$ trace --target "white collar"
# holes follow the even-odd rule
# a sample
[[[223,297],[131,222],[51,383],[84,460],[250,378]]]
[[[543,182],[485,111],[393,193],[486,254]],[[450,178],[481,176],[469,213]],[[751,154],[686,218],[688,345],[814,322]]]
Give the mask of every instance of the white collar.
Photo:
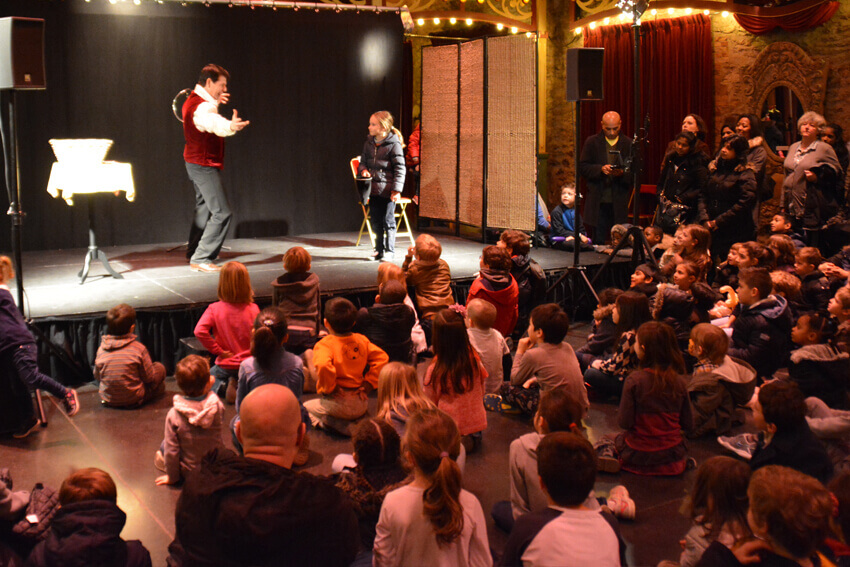
[[[0,284],[0,289],[6,289],[4,290],[10,291],[10,288],[5,284]]]
[[[206,102],[208,102],[218,107],[218,102],[214,99],[202,85],[196,84],[194,91],[194,93],[201,97]]]

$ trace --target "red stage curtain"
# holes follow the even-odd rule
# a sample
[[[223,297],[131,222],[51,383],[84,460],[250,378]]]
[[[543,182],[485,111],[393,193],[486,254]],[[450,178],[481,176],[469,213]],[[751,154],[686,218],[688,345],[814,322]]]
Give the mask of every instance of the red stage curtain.
[[[690,113],[698,114],[706,121],[709,130],[706,140],[710,148],[714,149],[714,73],[710,19],[703,15],[644,22],[641,27],[644,32],[641,39],[641,77],[643,97],[643,108],[638,120],[641,127],[647,114],[650,119],[649,140],[641,183],[656,184],[659,175],[661,160],[668,144],[680,130],[683,118]],[[581,135],[582,141],[601,130],[600,122],[602,114],[609,110],[617,111],[623,119],[622,135],[631,137],[635,133],[633,79],[633,59],[634,47],[630,24],[609,26],[584,31],[584,47],[605,47],[604,70],[604,101],[582,103]]]
[[[740,15],[735,15],[736,21],[747,31],[755,35],[761,35],[772,31],[778,27],[790,32],[799,32],[820,26],[829,20],[839,8],[839,2],[833,0],[790,15],[779,17],[764,17]]]

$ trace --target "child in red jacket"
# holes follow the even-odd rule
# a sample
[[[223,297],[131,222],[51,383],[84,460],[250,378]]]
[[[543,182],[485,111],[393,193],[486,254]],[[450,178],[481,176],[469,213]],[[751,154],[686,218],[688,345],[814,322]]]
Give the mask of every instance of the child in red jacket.
[[[497,308],[497,318],[493,328],[500,332],[503,336],[510,336],[516,325],[518,317],[518,303],[519,295],[517,282],[511,274],[512,259],[505,249],[494,246],[486,246],[483,251],[480,264],[481,269],[479,275],[474,281],[470,289],[467,299],[467,305],[472,299],[479,298],[489,302]]]

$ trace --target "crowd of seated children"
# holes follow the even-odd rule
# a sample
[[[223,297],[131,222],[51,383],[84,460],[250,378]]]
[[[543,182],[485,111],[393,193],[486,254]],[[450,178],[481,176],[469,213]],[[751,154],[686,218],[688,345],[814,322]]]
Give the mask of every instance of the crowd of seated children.
[[[693,412],[694,426],[690,436],[696,437],[713,432],[719,435],[726,435],[738,420],[736,413],[737,407],[744,405],[751,400],[756,384],[756,371],[744,361],[727,356],[729,341],[726,333],[720,328],[709,323],[700,323],[691,330],[688,347],[688,352],[696,359],[691,377],[688,383],[688,391]]]
[[[601,471],[616,472],[621,469],[637,474],[648,475],[677,475],[684,472],[689,462],[683,433],[689,433],[693,426],[692,413],[688,395],[684,363],[672,329],[667,324],[649,321],[640,326],[636,334],[635,349],[640,366],[628,374],[623,388],[618,413],[618,424],[625,431],[612,440],[605,438],[597,445]]]
[[[492,565],[484,513],[480,503],[474,495],[461,488],[462,474],[456,461],[461,448],[461,433],[454,419],[439,409],[419,411],[408,420],[404,441],[408,464],[413,468],[413,482],[388,493],[384,499],[376,529],[373,552],[373,564],[377,567],[415,565],[451,566],[456,565]]]
[[[273,304],[285,311],[288,323],[288,351],[300,355],[307,349],[312,348],[319,337],[321,329],[320,283],[318,275],[311,271],[312,256],[301,246],[293,246],[286,251],[283,257],[284,273],[272,282]]]
[[[486,246],[483,250],[480,262],[480,271],[478,277],[472,282],[466,301],[467,305],[472,299],[478,298],[483,299],[494,305],[497,311],[497,317],[493,327],[506,337],[511,335],[517,323],[518,313],[519,289],[516,281],[511,274],[512,261],[506,250],[497,246]]]
[[[349,300],[341,297],[334,297],[325,304],[324,324],[329,334],[318,341],[313,350],[313,363],[316,369],[317,382],[316,387],[319,397],[304,403],[314,427],[326,428],[349,437],[351,423],[365,415],[368,409],[368,393],[377,387],[377,379],[381,369],[388,361],[386,353],[374,345],[364,335],[352,332],[356,322],[357,310]]]
[[[253,292],[248,271],[244,264],[237,262],[227,262],[220,272],[217,293],[218,301],[209,305],[195,327],[194,334],[205,348],[215,357],[215,364],[210,370],[216,381],[212,390],[221,397],[224,392],[226,402],[230,404],[235,403],[238,372],[241,362],[250,355],[250,343],[254,321],[259,312],[259,308],[253,301]]]
[[[451,309],[444,309],[435,315],[433,323],[433,344],[434,356],[427,368],[424,380],[424,390],[437,407],[448,414],[456,422],[464,441],[467,452],[472,452],[480,446],[483,432],[487,426],[487,415],[483,404],[484,386],[487,375],[479,357],[470,343],[463,316]]]
[[[696,477],[685,501],[684,512],[692,520],[692,526],[684,536],[681,543],[683,549],[678,562],[662,561],[657,567],[693,567],[704,564],[700,561],[707,548],[715,543],[730,550],[739,541],[752,537],[747,518],[748,504],[747,491],[751,475],[750,467],[745,463],[730,457],[716,456],[708,459],[697,468]]]
[[[288,322],[284,311],[278,307],[267,307],[256,317],[251,342],[251,355],[240,364],[236,401],[236,415],[231,422],[231,429],[233,436],[234,447],[241,452],[241,447],[235,436],[236,425],[239,421],[241,403],[250,392],[263,384],[274,383],[287,387],[295,396],[299,403],[303,422],[306,428],[304,438],[294,461],[295,466],[303,465],[309,457],[309,437],[308,433],[311,428],[311,421],[305,407],[301,403],[305,378],[304,367],[301,358],[288,351]]]
[[[386,281],[379,289],[379,294],[374,305],[368,307],[363,307],[358,311],[357,323],[354,330],[364,335],[375,345],[385,351],[391,361],[410,363],[413,356],[412,330],[415,324],[415,312],[403,302],[408,293],[402,283],[395,279]]]
[[[499,564],[506,567],[523,566],[541,567],[555,565],[592,565],[602,567],[615,567],[625,563],[625,551],[616,521],[609,512],[588,508],[585,503],[594,486],[597,466],[593,448],[587,440],[577,434],[561,431],[548,434],[541,440],[537,448],[537,464],[540,486],[547,499],[548,506],[543,510],[528,513],[517,519]]]
[[[645,295],[627,291],[617,298],[612,313],[612,320],[617,326],[618,337],[616,346],[612,354],[606,358],[593,361],[584,374],[584,379],[593,397],[598,400],[603,400],[613,396],[619,398],[626,376],[638,365],[638,358],[635,348],[637,328],[651,319],[648,300]]]
[[[487,373],[487,377],[484,387],[485,394],[494,394],[498,392],[507,376],[509,378],[512,361],[509,348],[505,339],[498,330],[493,328],[497,315],[496,307],[482,299],[472,299],[467,306],[467,319],[468,327],[467,332],[470,343],[478,355]]]
[[[169,410],[165,421],[164,440],[155,455],[155,466],[166,474],[159,476],[155,481],[157,485],[168,485],[177,484],[188,475],[196,471],[204,455],[210,450],[224,446],[221,437],[221,429],[224,411],[224,406],[216,394],[211,391],[214,379],[210,374],[208,360],[198,355],[189,355],[176,364],[174,376],[181,393],[173,396],[173,407]]]
[[[573,251],[575,246],[575,239],[576,227],[581,242],[580,249],[585,250],[592,250],[592,244],[585,231],[583,223],[579,216],[577,228],[576,224],[576,187],[572,184],[566,184],[560,190],[560,202],[551,213],[551,235],[552,247],[561,250]]]
[[[501,411],[509,411],[514,407],[527,416],[533,416],[537,411],[540,395],[556,389],[564,389],[580,401],[585,413],[589,407],[587,392],[580,367],[573,348],[564,341],[569,328],[569,317],[557,304],[551,303],[535,307],[532,311],[527,336],[522,338],[518,343],[511,371],[510,382],[502,385],[496,402],[501,403]]]
[[[576,355],[583,373],[590,365],[594,360],[603,358],[611,354],[619,336],[617,332],[617,324],[611,319],[616,300],[624,291],[616,288],[607,288],[599,292],[597,308],[593,311],[593,323],[585,345],[576,350]]]
[[[5,411],[0,421],[4,433],[12,433],[19,438],[25,437],[37,429],[39,421],[32,411],[29,392],[37,389],[46,391],[61,401],[64,411],[71,417],[79,411],[79,401],[75,390],[67,388],[52,378],[40,372],[37,365],[37,349],[35,341],[13,298],[7,283],[16,276],[10,258],[6,256],[0,256],[0,370],[3,376],[11,377],[16,376],[25,387],[17,395],[22,408],[21,412]]]
[[[414,286],[417,306],[421,315],[420,323],[429,345],[431,338],[431,323],[434,316],[437,312],[454,304],[455,302],[451,287],[451,274],[449,266],[441,257],[442,247],[435,237],[427,234],[420,234],[415,241],[415,245],[409,248],[402,265],[402,269],[406,277],[407,285]]]
[[[166,370],[162,363],[152,361],[148,351],[135,334],[136,313],[132,307],[126,304],[119,304],[108,311],[106,316],[107,332],[102,338],[95,360],[94,377],[98,381],[99,393],[102,403],[109,407],[137,407],[144,403],[164,394]]]

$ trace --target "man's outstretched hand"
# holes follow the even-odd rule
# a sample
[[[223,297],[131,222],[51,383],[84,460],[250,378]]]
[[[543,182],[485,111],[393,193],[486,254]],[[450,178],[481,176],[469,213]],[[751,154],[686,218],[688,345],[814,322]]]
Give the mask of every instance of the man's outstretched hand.
[[[240,131],[250,124],[250,121],[246,121],[239,118],[238,113],[236,109],[234,109],[231,121],[231,127],[230,125],[231,130],[236,131]]]

